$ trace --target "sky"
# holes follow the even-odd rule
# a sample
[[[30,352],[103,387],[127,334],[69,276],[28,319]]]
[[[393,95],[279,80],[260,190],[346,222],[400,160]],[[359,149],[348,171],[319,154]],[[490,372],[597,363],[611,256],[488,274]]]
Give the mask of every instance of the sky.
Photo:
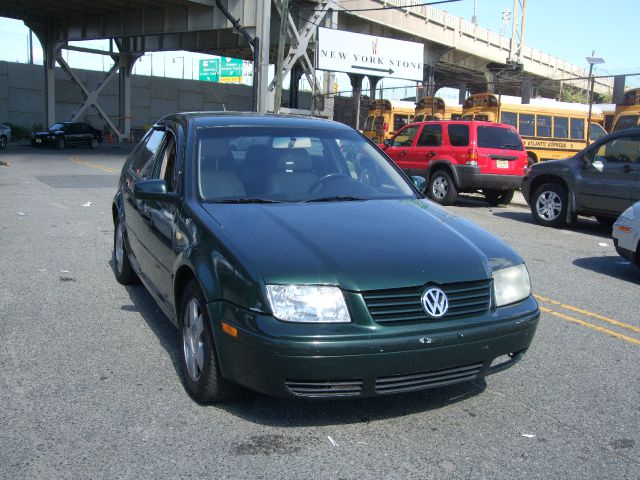
[[[525,45],[588,69],[586,59],[595,49],[595,56],[603,58],[606,64],[595,66],[594,73],[603,74],[640,73],[640,54],[634,40],[640,16],[640,0],[610,0],[606,1],[584,0],[528,0],[526,20]],[[149,54],[135,65],[134,74],[155,75],[177,77],[198,78],[198,60],[212,56],[185,52],[159,52]],[[27,28],[19,21],[0,18],[0,60],[27,62]],[[511,24],[505,26],[502,21],[503,11],[513,9],[514,0],[477,0],[478,25],[510,37]],[[68,51],[64,53],[72,67],[108,70],[110,59],[92,55]],[[454,2],[434,6],[471,22],[474,8],[474,0],[462,0]],[[351,89],[345,75],[338,77],[339,90]],[[107,49],[107,41],[95,41],[88,45],[85,41],[83,46]],[[35,63],[42,63],[42,51],[36,47],[34,54]],[[337,0],[347,6],[351,0]],[[387,81],[386,86],[403,83]],[[245,83],[250,83],[251,79],[245,76]],[[246,72],[250,71],[250,65],[246,65]],[[424,2],[420,0],[412,0],[419,4]],[[640,84],[640,77],[635,81]],[[399,96],[404,93],[399,89]]]

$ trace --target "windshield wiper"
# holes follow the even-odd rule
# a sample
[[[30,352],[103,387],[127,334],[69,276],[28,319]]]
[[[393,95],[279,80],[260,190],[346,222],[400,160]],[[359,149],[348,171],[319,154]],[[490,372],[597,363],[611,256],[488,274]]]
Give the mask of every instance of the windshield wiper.
[[[322,202],[345,201],[361,201],[367,199],[351,196],[331,196],[329,197],[323,197],[312,199],[302,201],[301,203],[310,203]]]
[[[255,198],[243,198],[239,199],[229,199],[213,200],[209,200],[209,202],[214,203],[234,204],[265,203],[281,203],[280,201],[267,199]]]

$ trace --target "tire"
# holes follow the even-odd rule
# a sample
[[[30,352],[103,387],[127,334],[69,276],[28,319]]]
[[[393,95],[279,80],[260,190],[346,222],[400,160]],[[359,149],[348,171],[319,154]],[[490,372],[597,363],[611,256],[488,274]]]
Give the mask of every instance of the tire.
[[[535,192],[530,203],[532,214],[537,223],[544,226],[558,228],[565,226],[566,222],[568,203],[568,198],[566,190],[561,184],[555,183],[547,183],[538,187]]]
[[[7,140],[6,136],[2,135],[1,137],[0,135],[0,150],[4,150],[6,148],[7,144]]]
[[[595,216],[595,217],[600,224],[606,227],[611,228],[615,222],[616,218],[604,216]]]
[[[452,205],[456,200],[458,195],[456,187],[449,173],[444,170],[439,170],[430,177],[429,184],[429,189],[428,196],[434,201],[442,205]]]
[[[98,141],[96,138],[92,138],[89,145],[91,149],[97,149],[98,147],[99,142]]]
[[[65,142],[64,138],[58,138],[56,142],[56,148],[60,150],[64,149],[65,147]]]
[[[504,205],[508,205],[512,201],[514,194],[514,190],[503,190],[487,189],[483,189],[482,191],[488,203],[493,206]]]
[[[180,363],[184,386],[190,396],[198,403],[206,404],[219,402],[233,397],[237,392],[238,386],[223,378],[221,372],[210,319],[208,315],[204,298],[195,280],[190,280],[181,296],[179,315],[179,328],[181,335],[181,348]]]
[[[139,282],[137,275],[131,265],[126,248],[126,244],[124,236],[124,231],[119,220],[117,221],[114,227],[114,237],[113,260],[115,277],[120,284],[127,285],[135,284]]]
[[[528,166],[530,166],[538,162],[537,158],[533,154],[529,153],[527,155],[527,160]]]

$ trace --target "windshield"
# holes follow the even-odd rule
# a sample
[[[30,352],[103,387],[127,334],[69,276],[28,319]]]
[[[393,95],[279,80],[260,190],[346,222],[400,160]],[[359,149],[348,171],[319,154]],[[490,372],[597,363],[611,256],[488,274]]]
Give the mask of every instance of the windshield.
[[[364,200],[394,198],[416,198],[414,191],[405,179],[378,150],[354,131],[347,130],[270,127],[223,127],[199,128],[197,135],[197,145],[198,185],[201,196],[207,201],[218,202],[284,202]]]
[[[487,126],[478,126],[478,148],[488,148],[512,150],[524,150],[520,137],[516,131],[510,128]]]
[[[64,125],[60,123],[57,123],[48,128],[52,131],[59,130],[60,130],[64,128]]]
[[[373,123],[374,119],[374,116],[370,115],[365,119],[363,130],[365,131],[372,130]]]
[[[614,127],[614,131],[616,131],[634,127],[637,126],[640,119],[640,116],[636,115],[625,115],[619,117]]]

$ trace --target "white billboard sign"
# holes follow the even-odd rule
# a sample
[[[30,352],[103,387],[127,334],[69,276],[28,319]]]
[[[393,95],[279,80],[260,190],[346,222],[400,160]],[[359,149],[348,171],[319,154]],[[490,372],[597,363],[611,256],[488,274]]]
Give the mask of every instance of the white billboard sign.
[[[424,44],[361,34],[319,27],[316,45],[316,69],[376,76],[419,81],[423,80]]]

